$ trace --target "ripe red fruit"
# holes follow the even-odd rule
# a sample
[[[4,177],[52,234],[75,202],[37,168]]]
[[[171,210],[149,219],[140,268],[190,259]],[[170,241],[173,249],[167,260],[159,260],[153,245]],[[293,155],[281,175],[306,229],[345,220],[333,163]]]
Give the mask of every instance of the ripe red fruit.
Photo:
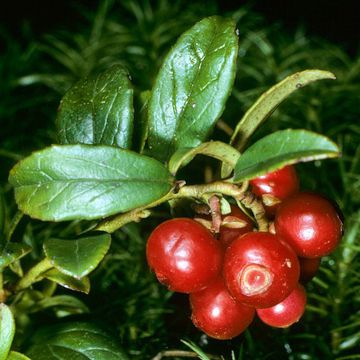
[[[190,299],[192,310],[192,321],[194,325],[211,337],[223,340],[235,337],[242,333],[250,324],[254,317],[255,309],[239,303],[234,300],[228,292],[225,286],[222,278],[218,278],[205,289],[191,294]]]
[[[156,227],[149,237],[147,244],[147,258],[149,266],[154,270],[157,277],[160,282],[168,286],[169,290],[180,292],[189,293],[200,290],[209,284],[221,271],[223,252],[220,244],[205,227],[191,219],[185,218],[176,218],[165,222]]]
[[[250,218],[242,211],[236,206],[231,205],[231,213],[227,215],[223,216],[223,224],[220,228],[220,232],[219,241],[226,247],[239,236],[252,231],[253,229],[253,224]]]
[[[300,256],[299,260],[300,266],[300,283],[305,284],[311,280],[316,274],[320,266],[321,260],[321,258],[301,258]]]
[[[302,285],[298,285],[290,294],[288,297],[278,304],[272,307],[263,309],[257,309],[257,314],[260,319],[265,323],[271,326],[275,327],[284,328],[289,326],[293,324],[299,320],[303,314],[305,310],[306,300],[306,292]]]
[[[301,192],[284,201],[279,208],[275,220],[275,226],[276,232],[288,242],[299,256],[312,258],[326,255],[335,249],[341,239],[343,226],[340,218],[335,208],[330,201],[317,194],[304,192]]]
[[[251,189],[254,194],[262,198],[262,200],[265,205],[266,212],[268,215],[273,216],[282,201],[299,191],[299,180],[294,167],[292,166],[285,166],[285,167],[250,180]]]
[[[295,253],[287,243],[282,241],[280,236],[264,232],[252,232],[244,235],[235,240],[228,248],[225,253],[223,274],[229,291],[234,297],[238,301],[244,304],[258,308],[264,308],[273,306],[285,299],[295,287],[298,282],[300,272],[298,259]]]

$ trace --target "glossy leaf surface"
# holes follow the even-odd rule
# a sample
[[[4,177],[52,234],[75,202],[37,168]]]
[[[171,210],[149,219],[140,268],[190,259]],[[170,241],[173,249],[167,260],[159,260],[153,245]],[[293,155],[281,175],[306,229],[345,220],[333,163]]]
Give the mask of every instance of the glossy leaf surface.
[[[289,129],[275,132],[261,139],[248,148],[241,156],[238,161],[235,168],[234,181],[238,182],[248,180],[278,169],[286,165],[302,162],[340,156],[339,149],[336,144],[326,137],[306,130],[295,130]]]
[[[96,219],[127,211],[152,202],[164,196],[172,187],[172,179],[167,169],[159,162],[154,159],[129,151],[107,146],[70,145],[54,146],[35,153],[20,162],[11,170],[9,180],[15,188],[15,198],[20,209],[25,213],[35,218],[43,220],[57,221],[77,219]]]
[[[0,303],[0,360],[6,360],[12,343],[15,331],[15,324],[14,319],[12,313],[10,309],[6,304]]]
[[[65,274],[56,269],[52,269],[50,270],[44,274],[44,277],[49,280],[53,281],[63,287],[76,291],[82,292],[88,294],[90,290],[90,281],[88,277],[83,277],[80,279],[75,278],[71,276]]]
[[[111,236],[108,234],[81,238],[74,240],[64,240],[51,238],[44,241],[44,252],[54,266],[60,271],[70,276],[81,278],[85,276],[95,269],[107,252],[111,243]]]
[[[116,66],[94,77],[91,77],[81,80],[65,94],[60,104],[57,119],[58,136],[61,144],[98,144],[111,145],[126,148],[130,147],[133,128],[133,92],[128,75],[122,68]]]
[[[210,17],[199,22],[181,36],[166,58],[155,83],[149,105],[149,133],[148,140],[151,153],[154,157],[166,161],[178,148],[198,146],[206,138],[224,109],[225,103],[231,91],[235,75],[236,59],[238,46],[235,31],[235,23],[230,19],[225,19],[218,17]]]
[[[48,327],[37,333],[32,340],[33,344],[27,353],[31,358],[39,360],[127,360],[128,358],[115,340],[107,333],[91,324],[76,322]]]

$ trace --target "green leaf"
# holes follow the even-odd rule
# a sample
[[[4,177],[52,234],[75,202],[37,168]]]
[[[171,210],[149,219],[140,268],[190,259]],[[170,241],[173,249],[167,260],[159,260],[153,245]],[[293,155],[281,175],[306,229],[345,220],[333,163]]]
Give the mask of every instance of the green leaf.
[[[230,19],[225,19],[213,16],[199,22],[181,36],[167,56],[156,80],[152,93],[149,106],[149,134],[148,141],[151,154],[158,159],[167,160],[178,148],[198,146],[205,139],[224,110],[225,103],[231,91],[235,76],[238,41],[235,31],[235,23]]]
[[[19,243],[8,243],[5,249],[1,252],[0,257],[0,271],[1,271],[6,267],[15,261],[21,258],[27,254],[31,251],[31,247],[25,244]]]
[[[31,360],[30,358],[25,355],[18,352],[13,351],[12,350],[9,354],[8,358],[5,360]]]
[[[15,331],[15,324],[14,319],[12,313],[10,309],[6,304],[0,303],[0,360],[6,360],[11,347]]]
[[[245,114],[236,127],[230,141],[231,145],[237,143],[236,149],[242,150],[247,141],[261,123],[265,121],[270,116],[283,100],[284,100],[295,91],[315,81],[325,79],[336,79],[335,75],[331,72],[319,70],[304,70],[306,71],[299,72],[287,77],[264,93],[260,97]]]
[[[234,176],[234,181],[238,182],[248,180],[280,168],[286,165],[295,163],[327,158],[336,157],[340,155],[338,146],[326,137],[306,130],[295,130],[289,129],[275,132],[261,139],[248,148],[241,156],[236,164]]]
[[[106,254],[111,244],[111,237],[108,233],[96,236],[86,237],[74,240],[51,239],[46,239],[43,246],[46,255],[54,267],[55,267],[60,271],[68,275],[79,279],[85,276],[95,269]]]
[[[57,221],[79,219],[96,219],[131,210],[138,207],[146,205],[164,196],[172,187],[172,179],[167,169],[159,162],[154,159],[127,150],[106,146],[70,145],[54,146],[35,153],[21,161],[11,170],[9,180],[15,188],[15,198],[20,209],[25,213],[35,218],[43,220]]]
[[[38,332],[32,339],[32,345],[26,354],[36,360],[124,360],[128,360],[128,358],[119,345],[116,340],[111,337],[108,333],[91,324],[85,323],[77,322],[47,327]]]
[[[65,94],[60,104],[57,119],[57,124],[59,140],[62,144],[98,144],[111,145],[126,148],[131,147],[131,139],[133,128],[133,91],[130,83],[128,74],[119,66],[115,66],[95,77],[86,78],[80,81]]]
[[[79,299],[73,296],[65,295],[56,295],[58,296],[46,297],[38,301],[31,306],[27,310],[28,313],[35,313],[41,311],[45,309],[54,308],[58,308],[67,310],[67,315],[72,314],[79,314],[88,313],[89,311],[88,307]]]
[[[76,291],[82,292],[88,294],[90,290],[90,281],[88,277],[83,277],[80,279],[75,278],[71,276],[65,274],[56,269],[51,269],[43,275],[43,276],[49,280],[53,281],[63,287]]]
[[[190,162],[196,155],[200,154],[209,156],[224,162],[234,169],[237,161],[240,156],[240,154],[237,150],[230,146],[222,142],[218,141],[212,141],[201,144],[197,147],[193,148],[182,148],[177,150],[170,159],[168,166],[171,174],[175,175],[180,168]]]

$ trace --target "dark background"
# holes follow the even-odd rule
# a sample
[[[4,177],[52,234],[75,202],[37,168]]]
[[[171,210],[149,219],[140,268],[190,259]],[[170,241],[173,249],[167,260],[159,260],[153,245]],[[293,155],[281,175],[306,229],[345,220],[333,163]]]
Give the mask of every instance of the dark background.
[[[355,0],[259,0],[250,2],[255,10],[264,15],[268,22],[281,21],[290,32],[300,25],[305,26],[309,33],[326,38],[337,43],[350,52],[355,55],[358,49],[360,34],[360,14],[357,9]],[[80,6],[96,9],[99,2],[98,0],[79,0],[75,1],[65,0],[60,1],[42,0],[13,0],[11,1],[3,1],[0,9],[0,20],[2,25],[15,36],[19,36],[22,25],[27,22],[31,23],[33,31],[37,34],[54,30],[65,25],[72,27],[79,21],[78,12],[73,10]],[[218,0],[220,10],[235,10],[241,5],[250,1],[242,1]],[[206,6],[207,1],[198,1]]]

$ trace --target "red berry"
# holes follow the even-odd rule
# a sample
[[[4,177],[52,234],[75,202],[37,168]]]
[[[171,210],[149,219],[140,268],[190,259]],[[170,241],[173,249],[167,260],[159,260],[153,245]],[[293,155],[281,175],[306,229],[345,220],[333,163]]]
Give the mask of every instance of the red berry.
[[[189,293],[200,290],[209,284],[221,271],[223,251],[220,244],[205,227],[191,219],[185,218],[177,218],[165,222],[156,227],[149,237],[147,244],[147,258],[149,266],[154,270],[157,277],[160,282],[168,286],[169,290],[180,292]]]
[[[292,166],[285,166],[285,167],[250,180],[251,187],[254,194],[262,198],[265,205],[266,213],[271,216],[273,216],[279,206],[280,202],[299,191],[299,180],[294,167]]]
[[[223,279],[219,278],[205,289],[190,295],[190,299],[192,310],[192,320],[194,325],[211,337],[222,340],[229,339],[237,336],[247,328],[253,320],[255,309],[239,303],[232,298],[228,292],[224,284]]]
[[[299,320],[303,314],[305,310],[306,300],[306,292],[302,285],[298,285],[290,294],[286,299],[276,305],[275,306],[263,309],[257,309],[257,314],[260,319],[265,323],[271,326],[275,327],[284,328],[289,326],[293,324]]]
[[[220,234],[219,239],[222,244],[226,247],[234,240],[238,237],[253,230],[253,224],[250,218],[242,211],[236,206],[231,205],[231,214],[223,216],[223,224],[220,229]]]
[[[264,232],[252,232],[244,235],[235,240],[228,248],[225,254],[223,270],[226,284],[230,292],[237,301],[247,305],[259,308],[265,308],[275,305],[285,299],[295,287],[299,279],[299,263],[296,254],[287,243],[283,242],[279,236]]]
[[[283,202],[279,208],[275,220],[275,226],[276,232],[288,242],[299,256],[312,258],[326,255],[335,249],[341,239],[343,226],[340,218],[335,208],[330,201],[317,194],[311,193],[303,192],[295,195]]]
[[[321,260],[321,258],[303,258],[299,257],[300,269],[300,283],[305,284],[311,280],[316,274],[320,266]]]

